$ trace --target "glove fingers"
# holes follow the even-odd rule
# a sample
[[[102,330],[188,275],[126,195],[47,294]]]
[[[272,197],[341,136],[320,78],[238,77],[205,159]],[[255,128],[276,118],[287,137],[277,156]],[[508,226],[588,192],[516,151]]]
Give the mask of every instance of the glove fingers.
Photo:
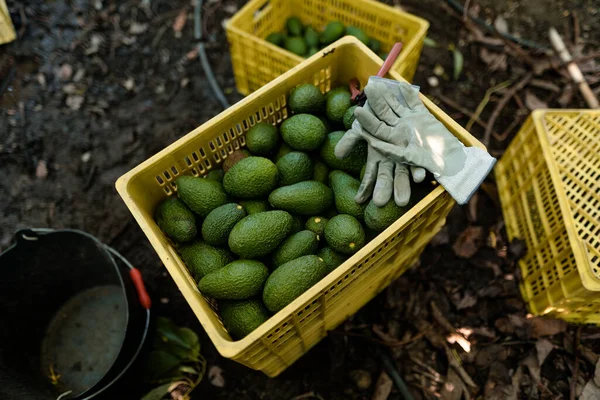
[[[362,138],[359,130],[351,129],[346,132],[338,142],[335,148],[334,153],[337,158],[341,159],[347,156],[354,147]]]
[[[397,86],[393,88],[381,93],[382,100],[386,103],[387,108],[391,110],[394,114],[394,117],[396,121],[403,116],[411,112],[411,110],[407,107],[402,95]]]
[[[409,203],[411,192],[409,176],[409,172],[407,166],[403,164],[396,163],[395,167],[394,182],[394,199],[396,204],[401,207],[405,206]]]
[[[411,174],[415,183],[419,183],[423,181],[425,179],[426,175],[426,171],[424,168],[415,166],[410,166]]]
[[[388,203],[392,196],[393,191],[394,179],[393,174],[394,164],[391,160],[387,159],[380,162],[375,187],[373,193],[373,201],[376,206],[381,207],[385,206]]]
[[[389,134],[390,130],[388,126],[380,120],[373,114],[362,107],[358,107],[355,111],[355,115],[356,119],[367,133],[374,135],[383,140],[389,140]],[[370,107],[373,108],[373,104],[371,102]]]
[[[378,139],[370,135],[365,135],[363,132],[363,136],[368,143],[373,149],[377,151],[382,155],[396,162],[402,163],[406,163],[405,152],[404,148],[399,146],[393,145]]]
[[[358,189],[355,197],[355,201],[360,204],[364,202],[369,199],[373,191],[377,177],[378,166],[378,162],[371,162],[368,158],[366,165],[365,172],[361,183]]]
[[[386,86],[376,82],[368,84],[373,85],[368,92],[372,94],[367,94],[370,107],[374,115],[380,120],[391,126],[395,125],[398,121],[398,116],[393,108],[392,109],[384,97],[389,91]]]

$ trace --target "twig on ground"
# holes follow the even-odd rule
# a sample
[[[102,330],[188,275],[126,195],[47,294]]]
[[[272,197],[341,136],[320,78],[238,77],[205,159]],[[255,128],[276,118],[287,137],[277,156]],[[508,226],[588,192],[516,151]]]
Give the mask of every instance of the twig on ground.
[[[577,48],[579,43],[580,35],[580,28],[579,19],[576,12],[572,11],[571,13],[573,21],[573,33],[574,37],[573,38],[573,43],[576,50]]]
[[[477,389],[479,388],[464,368],[457,354],[446,345],[445,344],[445,349],[447,358],[449,363],[459,374],[465,383],[470,386]]]
[[[314,399],[324,400],[323,397],[316,393],[312,391],[310,392],[308,392],[301,395],[296,396],[290,399],[291,400],[299,400],[315,398]]]
[[[545,46],[541,45],[530,40],[519,38],[513,35],[506,33],[498,33],[506,39],[519,44],[523,46],[528,47],[539,50],[550,50]],[[469,18],[476,23],[486,30],[490,32],[496,31],[494,27],[486,23],[483,19],[470,15],[467,10],[466,14]],[[462,18],[462,13],[465,13],[464,8],[460,3],[455,0],[446,0],[452,7],[460,13]]]
[[[520,110],[527,110],[529,113],[529,110],[524,103],[523,99],[522,98],[518,92],[514,94],[514,98]]]
[[[580,353],[579,349],[580,343],[582,326],[579,326],[576,331],[575,335],[574,344],[574,348],[575,358],[572,376],[570,384],[570,400],[575,400],[576,398],[577,378],[578,380],[579,366],[578,368],[579,363]]]
[[[561,88],[557,85],[549,81],[547,81],[539,79],[532,79],[530,83],[531,86],[538,88],[547,90],[552,92],[559,93],[561,92]]]
[[[472,117],[466,125],[465,128],[468,132],[470,130],[474,122],[481,114],[483,110],[489,101],[492,94],[509,86],[513,81],[505,81],[488,89],[485,94],[484,97],[478,106]],[[488,128],[490,126],[488,120]]]
[[[469,11],[470,4],[470,0],[466,0],[464,6],[462,17],[464,22],[465,22],[468,20],[469,16],[468,9]]]
[[[457,332],[456,328],[444,317],[442,313],[437,306],[434,301],[431,301],[432,316],[438,323],[439,324],[450,333],[454,333]]]
[[[516,127],[521,125],[527,114],[523,114],[517,113],[516,117],[513,120],[505,130],[499,135],[494,132],[492,132],[492,136],[499,142],[503,142],[512,132]]]
[[[572,57],[560,35],[554,27],[549,30],[549,37],[553,47],[564,63],[567,63],[567,70],[571,78],[578,86],[581,93],[589,107],[595,109],[600,107],[600,103],[588,84],[579,67],[574,61]]]
[[[461,106],[453,100],[439,93],[436,97],[443,103],[469,117],[474,120],[474,122],[480,126],[485,129],[487,127],[487,123],[479,118],[472,118],[475,116],[472,112]]]
[[[393,384],[392,380],[389,376],[385,371],[381,372],[377,381],[375,389],[371,400],[386,400],[389,396],[391,392]]]
[[[438,383],[442,383],[441,374],[432,367],[430,365],[426,364],[421,361],[410,355],[409,356],[410,360],[425,370],[430,375],[430,379]]]
[[[378,353],[386,371],[390,376],[396,387],[402,396],[406,400],[414,400],[414,399],[402,377],[399,374],[390,357],[382,351],[378,349]]]
[[[24,8],[25,7],[21,5],[20,7],[19,5],[19,13],[21,20],[21,26],[18,32],[17,31],[18,37],[19,39],[23,38],[24,35],[27,28],[27,22],[28,22],[26,14]]]
[[[497,104],[490,117],[488,122],[488,126],[485,131],[482,142],[487,148],[489,145],[490,137],[496,120],[499,116],[501,112],[506,105],[509,101],[518,91],[522,89],[530,82],[533,77],[533,73],[529,72],[516,84],[507,91],[502,98]]]
[[[189,6],[185,6],[180,8],[166,12],[157,16],[150,21],[150,25],[154,25],[168,19],[174,18],[175,17],[186,10]]]
[[[600,52],[595,52],[588,54],[588,55],[576,57],[573,58],[573,61],[577,63],[584,62],[593,59],[600,58]]]
[[[400,341],[380,340],[358,333],[348,332],[333,330],[328,332],[331,334],[335,334],[344,336],[361,338],[365,340],[385,346],[392,348],[398,348],[406,346],[416,341],[426,335],[428,331],[421,332],[409,339],[404,341]],[[377,334],[379,332],[373,331]]]

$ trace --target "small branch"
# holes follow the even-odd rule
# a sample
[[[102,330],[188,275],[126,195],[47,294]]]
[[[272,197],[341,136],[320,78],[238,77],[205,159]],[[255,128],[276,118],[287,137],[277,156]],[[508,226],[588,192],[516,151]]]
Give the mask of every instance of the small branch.
[[[498,135],[494,132],[492,132],[492,136],[499,142],[503,142],[514,129],[516,127],[521,125],[524,119],[527,115],[528,114],[518,114],[513,120],[511,123],[505,130],[502,134]]]
[[[320,400],[324,400],[323,397],[318,394],[314,392],[309,392],[292,398],[291,400],[297,400],[310,399],[312,398]]]
[[[487,148],[489,145],[490,137],[496,120],[499,116],[501,112],[506,105],[509,101],[518,91],[522,89],[530,82],[533,77],[533,73],[529,72],[516,84],[509,89],[498,103],[492,113],[488,122],[488,126],[485,131],[482,142]]]
[[[580,91],[586,102],[590,108],[595,109],[600,108],[600,103],[595,95],[592,91],[584,77],[578,65],[574,61],[561,36],[555,28],[551,28],[549,31],[549,37],[553,47],[564,63],[567,63],[567,70],[572,80],[577,83]]]
[[[579,43],[580,33],[580,28],[579,19],[576,12],[572,10],[573,28],[573,35],[574,33],[573,42],[574,46],[576,49]]]
[[[485,107],[489,101],[492,94],[509,86],[513,82],[509,81],[505,81],[488,89],[473,115],[473,116],[466,125],[465,128],[468,132],[470,130],[475,120],[475,119],[479,118]],[[489,121],[488,123],[488,129],[489,127]]]
[[[407,386],[405,382],[402,378],[393,364],[393,362],[389,356],[383,353],[383,351],[379,351],[379,355],[382,362],[387,373],[390,377],[403,398],[406,400],[414,400],[414,399]]]
[[[458,111],[472,119],[478,125],[485,129],[487,128],[487,123],[479,118],[474,116],[472,112],[461,106],[453,100],[439,93],[436,97],[442,102],[448,106]]]

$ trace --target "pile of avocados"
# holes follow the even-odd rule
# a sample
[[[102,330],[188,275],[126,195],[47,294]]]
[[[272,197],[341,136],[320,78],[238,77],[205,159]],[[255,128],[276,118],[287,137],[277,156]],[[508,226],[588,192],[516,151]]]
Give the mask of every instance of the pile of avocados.
[[[313,84],[301,84],[289,93],[288,105],[292,115],[277,127],[265,122],[257,123],[248,130],[245,139],[246,147],[229,155],[221,165],[222,169],[211,170],[205,177],[183,176],[176,178],[177,196],[171,196],[158,205],[155,215],[156,224],[172,240],[203,295],[217,300],[223,323],[233,338],[241,339],[322,279],[394,222],[433,188],[430,184],[413,185],[411,204],[401,208],[392,201],[380,209],[371,202],[359,205],[354,201],[367,158],[367,143],[359,143],[345,159],[337,159],[334,154],[335,146],[352,123],[354,107],[347,87],[338,87],[324,94]]]
[[[275,45],[283,48],[301,57],[310,57],[325,47],[346,35],[354,36],[376,53],[382,58],[385,59],[387,55],[381,52],[381,42],[374,38],[371,38],[360,28],[353,26],[345,26],[341,21],[333,21],[327,24],[322,32],[317,31],[315,28],[309,25],[303,25],[299,18],[293,16],[287,19],[284,32],[271,32],[266,38],[267,41]]]

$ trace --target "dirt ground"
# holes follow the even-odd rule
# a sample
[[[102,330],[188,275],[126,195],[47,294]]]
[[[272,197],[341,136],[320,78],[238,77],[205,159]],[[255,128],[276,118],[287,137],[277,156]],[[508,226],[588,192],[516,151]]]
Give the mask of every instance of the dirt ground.
[[[383,364],[374,347],[383,344],[416,399],[461,398],[447,388],[453,385],[481,398],[568,399],[572,375],[576,374],[575,390],[580,393],[593,375],[599,349],[598,328],[583,328],[580,339],[589,353],[577,357],[578,372],[573,345],[577,327],[526,319],[527,311],[519,293],[515,259],[524,251],[520,243],[508,244],[492,176],[488,179],[475,204],[453,210],[446,226],[424,253],[419,265],[397,281],[275,380],[219,356],[114,188],[116,178],[221,111],[197,59],[189,56],[194,47],[190,1],[29,0],[8,2],[20,39],[0,50],[0,250],[10,245],[15,230],[28,227],[76,228],[90,233],[117,249],[142,271],[157,312],[199,332],[209,367],[219,367],[226,381],[221,388],[207,376],[192,397],[200,399],[386,399],[372,395],[388,383],[377,383]],[[531,108],[546,104],[552,107],[586,107],[561,70],[548,66],[540,52],[527,49],[528,59],[514,49],[507,56],[496,41],[490,50],[445,2],[430,0],[387,1],[432,22],[428,35],[438,47],[424,47],[415,82],[453,118],[465,125],[490,87],[508,80],[516,81],[533,68],[539,83],[516,95],[498,115],[489,144],[490,152],[499,158]],[[470,0],[471,12],[484,20],[519,37],[549,48],[546,31],[554,25],[582,56],[599,51],[600,32],[593,30],[600,15],[600,6],[594,0],[554,0],[545,2]],[[218,81],[231,103],[240,99],[235,88],[222,22],[240,8],[244,1],[205,1],[206,48]],[[455,328],[469,328],[460,335],[473,347],[469,353],[439,336],[447,322]],[[454,58],[447,45],[456,44],[465,60],[458,80],[452,80]],[[594,89],[598,87],[600,70],[591,58],[584,63]],[[189,18],[178,39],[172,29],[175,18],[185,8]],[[480,115],[480,121],[488,121],[503,92],[498,92]],[[471,133],[483,139],[485,124],[474,123]],[[450,368],[453,353],[460,362],[463,368]],[[402,399],[395,387],[388,399]],[[457,377],[457,369],[468,375]]]

